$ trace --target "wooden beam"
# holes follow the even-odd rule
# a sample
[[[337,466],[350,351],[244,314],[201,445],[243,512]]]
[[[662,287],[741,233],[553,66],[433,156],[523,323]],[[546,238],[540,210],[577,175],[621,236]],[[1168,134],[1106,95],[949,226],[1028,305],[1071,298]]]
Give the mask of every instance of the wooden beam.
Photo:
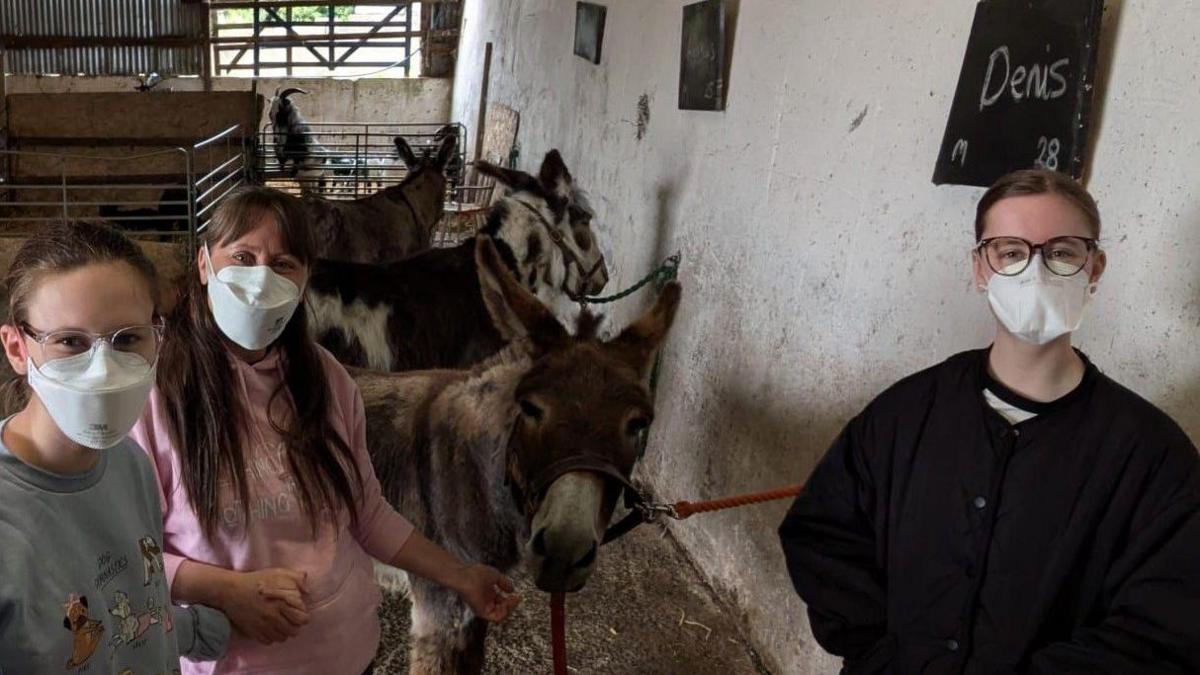
[[[306,35],[299,34],[276,36],[262,36],[255,38],[244,36],[220,37],[214,37],[211,43],[219,45],[239,45],[254,42],[265,45],[276,43],[283,43],[278,46],[283,46],[287,43],[300,43],[307,42],[324,44],[331,41],[335,42],[355,42],[367,39],[380,39],[421,37],[421,31],[405,30],[407,31],[389,31],[350,33],[333,33],[332,41],[329,33]]]
[[[154,138],[140,137],[66,137],[44,136],[25,136],[11,139],[11,149],[19,149],[23,146],[30,147],[136,147],[159,148],[189,147],[201,139],[190,137],[158,137]],[[239,144],[249,132],[242,132],[242,134],[230,137]]]
[[[7,150],[8,146],[9,127],[8,116],[6,80],[7,65],[6,61],[7,57],[6,50],[2,42],[0,44],[0,150]],[[0,158],[0,178],[6,178],[11,172],[11,156],[6,154]]]
[[[379,25],[380,21],[337,21],[336,28],[372,28]],[[300,21],[288,21],[285,16],[284,21],[293,27],[304,28],[325,28],[328,24],[327,19],[318,22]],[[253,23],[223,23],[217,22],[212,25],[223,30],[244,30],[253,28]],[[277,27],[276,23],[264,23],[264,27]],[[265,8],[274,13],[277,8]],[[404,9],[402,4],[398,9]]]
[[[183,173],[156,173],[157,174],[121,175],[79,175],[67,176],[65,180],[67,185],[76,186],[139,185],[148,184],[169,184],[186,185],[187,175]],[[9,180],[8,187],[36,186],[57,186],[63,184],[64,180],[61,176],[45,176],[43,177],[14,177]]]
[[[411,4],[411,2],[398,2],[394,0],[335,0],[331,2],[327,0],[215,0],[210,3],[210,7],[215,10],[232,9],[245,9],[275,7],[311,7],[315,5],[348,6],[395,6],[399,4]],[[461,2],[461,0],[420,0],[425,3],[434,2]]]
[[[204,91],[208,92],[212,92],[212,79],[214,70],[213,65],[213,51],[211,43],[212,33],[212,13],[206,7],[202,9],[203,13],[202,23],[204,35],[206,42],[202,47],[202,75],[204,86]]]
[[[9,50],[42,49],[51,49],[81,47],[116,47],[139,46],[177,47],[188,47],[202,45],[208,41],[203,38],[174,36],[144,37],[53,36],[26,36],[3,34],[0,38],[0,42]]]
[[[493,49],[493,42],[486,42],[479,108],[475,152],[474,159],[477,161],[482,159],[483,145],[483,131],[485,126],[489,87],[490,71]]]
[[[262,62],[258,67],[265,70],[287,69],[289,63],[299,68],[320,68],[321,64],[305,62],[290,62],[282,61],[280,62]],[[385,68],[396,64],[393,62],[356,62],[344,63],[339,67],[348,68]],[[233,71],[254,70],[256,66],[249,64],[242,64],[231,66],[223,66],[222,70],[229,72]],[[311,77],[322,77],[320,75]]]
[[[190,138],[188,145],[223,131],[234,124],[241,125],[243,134],[250,134],[259,121],[248,114],[249,92],[195,92],[146,94],[135,92],[38,94],[12,94],[8,96],[10,138],[16,140],[33,137],[67,139],[89,137],[99,139],[114,138],[169,139]]]
[[[363,46],[365,48],[403,47],[407,43],[403,41],[373,41]],[[215,49],[220,52],[240,51],[244,45],[216,45]],[[330,43],[327,39],[312,42],[296,42],[293,46],[304,46],[310,44],[314,44],[319,47],[323,47]],[[289,45],[283,44],[270,44],[258,45],[262,49],[283,49]],[[353,40],[347,41],[334,41],[334,45],[341,46],[357,45],[361,41]],[[324,59],[319,63],[308,63],[314,66],[324,65]],[[255,45],[245,45],[248,48]]]
[[[300,40],[304,39],[289,24],[291,22],[284,22],[283,18],[279,16],[277,9],[267,9],[267,13],[274,16],[283,26],[289,35],[295,36]],[[310,46],[302,44],[294,45],[288,43],[287,47],[289,51],[288,58],[288,62],[292,61],[291,49],[295,46],[304,46],[317,58],[319,63],[324,61],[323,56]],[[264,38],[260,33],[256,38],[260,43]],[[258,32],[261,33],[261,26]],[[288,8],[289,13],[292,8]],[[258,56],[256,53],[256,63]],[[291,72],[287,73],[290,77]]]

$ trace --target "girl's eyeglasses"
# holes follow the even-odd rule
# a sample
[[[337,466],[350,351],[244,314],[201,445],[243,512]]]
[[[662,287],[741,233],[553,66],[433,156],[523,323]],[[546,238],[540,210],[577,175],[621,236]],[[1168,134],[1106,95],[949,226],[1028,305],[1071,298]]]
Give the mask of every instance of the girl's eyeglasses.
[[[99,342],[107,342],[113,350],[140,355],[150,364],[156,361],[162,340],[163,328],[162,324],[128,326],[106,334],[95,334],[74,330],[62,330],[43,332],[33,329],[28,323],[22,322],[19,328],[37,344],[41,363],[57,359],[67,358],[88,352]]]

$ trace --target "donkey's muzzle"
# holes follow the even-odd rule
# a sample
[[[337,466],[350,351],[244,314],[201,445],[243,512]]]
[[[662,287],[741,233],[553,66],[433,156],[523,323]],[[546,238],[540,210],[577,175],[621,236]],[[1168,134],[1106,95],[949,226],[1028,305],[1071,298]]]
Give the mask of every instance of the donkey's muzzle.
[[[535,534],[530,548],[541,564],[536,573],[535,583],[539,589],[548,592],[575,592],[582,589],[586,583],[596,562],[599,544],[595,539],[571,541],[561,536],[550,537],[548,547],[544,530]]]

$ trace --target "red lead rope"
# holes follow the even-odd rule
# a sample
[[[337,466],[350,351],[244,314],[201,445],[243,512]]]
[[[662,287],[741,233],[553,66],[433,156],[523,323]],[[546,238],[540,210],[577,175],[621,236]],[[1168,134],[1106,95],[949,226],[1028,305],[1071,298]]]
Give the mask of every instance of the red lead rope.
[[[567,675],[568,671],[565,638],[565,593],[559,593],[551,594],[552,645],[554,668],[554,675]]]
[[[695,514],[712,512],[778,500],[799,496],[803,485],[794,485],[785,488],[695,503],[682,501],[671,506],[670,512],[673,518],[681,520],[686,519]],[[567,656],[565,637],[565,593],[552,593],[551,601],[552,644],[554,675],[568,675]]]

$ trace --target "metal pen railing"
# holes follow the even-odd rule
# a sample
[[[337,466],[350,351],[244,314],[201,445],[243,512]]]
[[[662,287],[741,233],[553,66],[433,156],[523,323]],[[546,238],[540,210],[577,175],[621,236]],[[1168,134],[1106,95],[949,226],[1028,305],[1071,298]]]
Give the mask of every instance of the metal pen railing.
[[[185,239],[192,247],[212,208],[247,179],[246,150],[237,125],[191,145],[123,155],[50,152],[10,148],[0,149],[0,165],[6,168],[0,179],[0,235],[27,235],[45,223],[65,219],[101,218],[109,221],[134,237],[164,240]]]
[[[259,132],[254,161],[259,182],[294,193],[314,194],[329,199],[354,199],[366,196],[403,181],[409,171],[398,155],[394,139],[402,136],[416,154],[435,153],[448,127],[457,137],[457,148],[447,168],[450,192],[462,184],[468,140],[466,128],[462,124],[446,125],[441,123],[385,124],[363,124],[324,123],[309,124],[308,143],[303,149],[287,146],[281,155],[275,145],[277,138],[269,124]]]

